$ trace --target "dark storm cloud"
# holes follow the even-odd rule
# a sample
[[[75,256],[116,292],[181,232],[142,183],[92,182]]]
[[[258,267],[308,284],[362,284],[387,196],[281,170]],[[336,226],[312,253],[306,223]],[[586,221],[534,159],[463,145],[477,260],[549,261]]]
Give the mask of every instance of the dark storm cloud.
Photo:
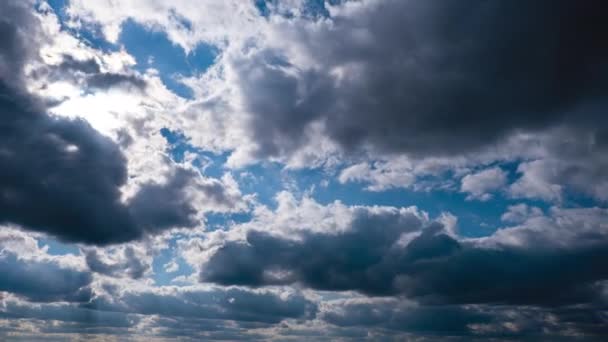
[[[476,150],[495,142],[515,131],[534,131],[562,123],[606,125],[604,112],[607,105],[605,91],[608,86],[608,23],[602,18],[608,7],[604,1],[536,1],[530,2],[506,1],[416,1],[386,0],[350,3],[350,10],[334,15],[332,24],[320,23],[308,26],[300,20],[283,24],[281,37],[299,57],[302,53],[313,60],[316,68],[309,70],[290,60],[289,53],[266,49],[248,62],[238,61],[234,67],[241,76],[240,83],[246,105],[252,114],[250,125],[262,156],[288,153],[306,143],[305,129],[312,121],[325,122],[325,133],[347,150],[367,145],[381,152],[404,152],[416,155],[443,155]],[[583,106],[595,105],[595,110],[579,110]]]
[[[6,251],[0,255],[0,291],[6,291],[26,298],[32,301],[48,302],[57,301],[85,302],[90,300],[92,296],[92,292],[89,286],[92,280],[92,276],[89,272],[79,271],[63,267],[52,262],[29,260],[21,259],[17,256]]]
[[[14,223],[32,230],[49,233],[63,240],[96,244],[104,244],[128,241],[139,238],[146,232],[160,230],[173,225],[191,224],[189,216],[191,209],[179,196],[182,192],[177,187],[187,185],[183,175],[171,181],[165,187],[154,184],[144,185],[131,206],[121,202],[120,188],[127,180],[126,160],[119,147],[112,141],[95,130],[83,120],[73,120],[47,115],[42,101],[27,93],[23,75],[24,64],[29,60],[37,58],[37,49],[41,39],[40,24],[33,14],[33,3],[26,1],[3,1],[0,5],[0,30],[3,38],[0,44],[0,163],[0,223]],[[63,67],[86,72],[98,72],[98,66],[91,62],[80,62],[67,58]],[[97,86],[108,86],[115,82],[134,81],[97,73]],[[145,196],[158,196],[151,199]]]
[[[582,232],[574,238],[581,243],[562,247],[546,238],[553,236],[554,227],[536,227],[526,229],[512,239],[521,239],[530,244],[518,246],[500,244],[489,248],[467,240],[459,241],[445,233],[440,223],[433,223],[424,228],[423,232],[405,245],[397,243],[402,233],[419,230],[422,223],[414,220],[401,226],[390,226],[378,219],[358,218],[351,229],[340,234],[304,233],[294,240],[258,231],[249,231],[246,242],[227,242],[202,266],[201,279],[226,285],[233,284],[256,286],[300,283],[307,287],[320,290],[354,290],[370,295],[404,295],[424,303],[439,304],[505,304],[551,306],[593,302],[600,298],[603,288],[600,282],[608,278],[608,271],[600,266],[608,256],[608,238],[600,233]]]

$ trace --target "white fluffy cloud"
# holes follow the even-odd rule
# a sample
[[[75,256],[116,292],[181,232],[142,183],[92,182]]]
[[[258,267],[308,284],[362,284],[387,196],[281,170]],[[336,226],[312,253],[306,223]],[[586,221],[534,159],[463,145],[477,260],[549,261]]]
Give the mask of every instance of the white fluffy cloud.
[[[503,188],[507,183],[508,174],[499,167],[495,167],[480,171],[475,173],[469,174],[462,178],[460,191],[463,192],[468,193],[467,199],[477,199],[482,201],[486,201],[492,198],[492,193]]]

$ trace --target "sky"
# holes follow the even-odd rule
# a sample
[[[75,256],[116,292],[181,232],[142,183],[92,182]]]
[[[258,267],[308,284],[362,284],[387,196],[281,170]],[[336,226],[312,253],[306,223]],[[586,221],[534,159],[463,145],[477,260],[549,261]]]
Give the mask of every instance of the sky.
[[[191,341],[210,340],[297,341],[572,341],[604,341],[608,336],[608,63],[606,1],[410,0],[4,0],[0,2],[0,322],[1,341]]]

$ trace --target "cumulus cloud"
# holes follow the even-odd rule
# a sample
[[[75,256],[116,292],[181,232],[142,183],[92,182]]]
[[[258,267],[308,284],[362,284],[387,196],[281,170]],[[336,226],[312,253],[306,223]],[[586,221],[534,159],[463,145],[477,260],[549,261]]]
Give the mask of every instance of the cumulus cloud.
[[[492,198],[491,192],[502,189],[507,184],[507,173],[499,167],[487,169],[475,173],[469,174],[462,178],[461,183],[461,192],[468,193],[467,200],[477,199],[482,201],[486,201]]]
[[[479,149],[497,141],[517,130],[536,130],[558,124],[564,119],[601,119],[595,111],[577,111],[577,106],[591,102],[602,103],[599,89],[606,85],[605,73],[591,70],[605,70],[605,52],[600,36],[607,29],[599,17],[587,14],[602,10],[603,4],[598,2],[573,5],[569,2],[524,4],[472,2],[465,4],[424,3],[389,1],[350,2],[331,8],[331,19],[312,22],[303,19],[283,20],[277,18],[266,47],[246,59],[234,59],[232,67],[246,108],[251,115],[249,124],[260,154],[273,156],[291,152],[309,140],[307,133],[313,122],[322,122],[325,133],[347,150],[368,145],[381,152],[403,152],[415,155],[443,155]],[[505,25],[514,16],[519,17],[519,25]],[[405,32],[397,36],[386,32]],[[566,12],[568,20],[560,20]]]
[[[527,221],[529,218],[534,217],[542,216],[543,212],[540,208],[521,203],[522,204],[513,205],[509,206],[507,211],[501,216],[501,220],[508,223],[519,223]]]
[[[354,211],[350,229],[336,234],[305,231],[299,233],[298,239],[275,236],[266,232],[253,230],[248,232],[245,241],[228,242],[216,251],[202,269],[200,280],[226,284],[258,286],[299,282],[317,289],[330,290],[349,290],[355,288],[367,293],[386,294],[392,293],[392,285],[390,280],[383,277],[381,264],[386,260],[403,234],[420,231],[425,223],[415,212],[385,211],[381,210],[377,211],[357,207]]]
[[[390,162],[382,163],[376,162],[373,166],[366,163],[359,163],[348,167],[342,170],[338,178],[341,183],[356,182],[360,182],[369,183],[368,190],[373,191],[380,191],[396,187],[402,187],[406,188],[411,186],[415,183],[416,177],[415,172],[408,159],[401,162],[392,159]]]
[[[3,2],[3,29],[10,44],[3,44],[0,51],[3,61],[14,64],[10,75],[2,75],[0,86],[2,93],[0,108],[4,121],[4,133],[0,141],[3,152],[0,157],[2,161],[2,190],[0,218],[3,222],[13,222],[63,236],[68,239],[106,239],[110,227],[116,227],[129,238],[137,235],[130,226],[128,215],[119,202],[119,187],[125,180],[124,158],[116,146],[108,139],[97,133],[86,122],[59,119],[46,115],[42,106],[38,105],[35,99],[25,93],[23,84],[15,81],[21,79],[24,60],[35,53],[36,36],[28,37],[28,32],[36,32],[38,23],[27,3]]]
[[[131,87],[144,92],[147,85],[146,81],[142,77],[135,74],[127,74],[104,71],[98,61],[94,58],[78,59],[71,55],[67,54],[63,54],[61,63],[54,65],[43,65],[32,71],[31,76],[45,82],[54,82],[68,80],[79,85],[83,88],[91,91],[98,90],[105,90],[119,86]]]
[[[402,294],[423,302],[440,304],[475,304],[502,303],[516,305],[556,305],[592,302],[601,296],[601,281],[608,276],[597,269],[607,250],[606,225],[602,221],[606,215],[605,209],[555,209],[550,216],[532,216],[519,226],[507,227],[488,237],[477,239],[465,239],[457,237],[438,220],[434,221],[413,213],[364,208],[355,208],[346,229],[336,232],[305,230],[287,235],[252,229],[247,232],[244,239],[227,240],[204,261],[200,274],[201,280],[227,285],[257,286],[298,283],[317,290],[352,290],[371,295],[391,295]],[[312,216],[308,221],[303,221],[315,224]]]
[[[2,252],[0,255],[0,270],[3,276],[0,282],[0,291],[5,291],[26,297],[30,300],[46,302],[59,301],[85,302],[91,299],[92,292],[89,286],[92,280],[92,276],[89,272],[81,271],[62,266],[56,263],[23,259],[12,253]]]
[[[198,173],[179,168],[163,182],[153,181],[144,182],[128,203],[124,203],[122,191],[127,182],[127,161],[122,150],[114,141],[98,132],[82,119],[69,119],[48,114],[42,100],[27,92],[24,77],[26,62],[40,59],[35,50],[43,44],[42,21],[34,12],[32,3],[10,1],[3,4],[2,30],[7,38],[0,48],[4,68],[0,82],[0,108],[4,121],[0,149],[1,174],[0,222],[18,224],[29,229],[49,233],[65,240],[93,244],[103,244],[130,241],[151,233],[178,226],[192,226],[197,224],[195,217],[198,212],[191,204],[185,189],[202,177]],[[108,87],[112,83],[129,82],[143,88],[143,82],[129,77],[99,72],[99,65],[90,61],[80,61],[65,56],[60,65],[64,70],[76,70],[90,74],[87,83],[93,87]],[[237,201],[233,190],[229,198],[223,190],[223,183],[218,181],[212,186],[201,184],[199,189],[221,205],[230,206],[229,200]]]
[[[112,42],[119,36],[121,22],[132,20],[166,32],[168,38],[188,51],[200,43],[218,45],[221,51],[216,64],[201,76],[185,80],[197,95],[197,100],[187,106],[188,121],[179,124],[196,144],[208,148],[234,151],[229,162],[234,166],[264,158],[283,161],[292,166],[322,165],[329,160],[362,149],[390,159],[395,154],[407,154],[415,165],[419,158],[463,155],[470,159],[472,153],[497,149],[494,160],[526,158],[526,152],[499,148],[516,135],[527,132],[536,134],[564,124],[579,129],[579,134],[568,128],[559,134],[571,143],[589,136],[599,143],[602,135],[602,108],[605,103],[600,91],[606,84],[605,48],[601,38],[607,27],[595,13],[601,13],[604,6],[599,0],[576,5],[566,1],[519,4],[472,1],[465,4],[417,3],[410,1],[329,2],[321,6],[305,1],[284,3],[264,2],[265,16],[251,3],[198,4],[213,18],[238,11],[242,15],[209,28],[213,19],[195,13],[187,1],[180,1],[170,6],[154,2],[84,4],[78,0],[69,4],[68,13],[75,18],[99,25]],[[580,155],[557,163],[547,153],[534,165],[521,164],[520,171],[524,177],[512,189],[512,196],[558,200],[565,184],[600,199],[605,191],[588,188],[585,177],[601,177],[597,171],[603,166],[598,150]],[[429,188],[415,183],[417,173],[411,165],[370,165],[365,161],[343,170],[340,182],[357,181],[369,183],[369,190],[378,191],[393,187]],[[513,17],[519,17],[519,25],[507,25]],[[559,168],[558,175],[537,168],[545,170]],[[402,36],[386,32],[406,32]],[[554,143],[539,141],[544,147]],[[306,11],[324,14],[310,16]]]
[[[92,249],[85,253],[85,258],[87,265],[91,271],[106,275],[119,277],[126,276],[136,279],[143,277],[148,270],[152,267],[143,260],[147,259],[142,255],[141,251],[136,251],[131,245],[118,250],[114,250],[112,254],[116,260],[104,260],[99,251]],[[120,256],[120,250],[122,250],[122,255]]]

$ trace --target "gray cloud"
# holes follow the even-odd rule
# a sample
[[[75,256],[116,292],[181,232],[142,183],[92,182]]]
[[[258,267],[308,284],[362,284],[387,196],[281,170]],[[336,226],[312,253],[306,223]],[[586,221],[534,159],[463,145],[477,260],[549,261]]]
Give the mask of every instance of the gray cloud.
[[[95,59],[79,60],[70,55],[64,55],[61,63],[57,67],[60,71],[65,72],[82,72],[86,74],[93,74],[101,72],[101,68]]]
[[[118,189],[126,180],[125,160],[120,151],[111,141],[98,133],[82,120],[65,120],[46,115],[43,108],[35,99],[23,91],[24,85],[19,82],[24,61],[35,53],[31,50],[36,48],[36,37],[27,37],[28,32],[35,32],[39,26],[28,4],[15,1],[8,1],[1,4],[3,30],[7,33],[0,47],[0,55],[3,61],[13,65],[10,75],[2,75],[0,82],[0,109],[3,119],[0,142],[0,191],[0,222],[12,222],[60,236],[65,239],[92,242],[134,238],[140,233],[135,230],[126,210],[119,202],[120,193]],[[116,237],[116,231],[124,235]]]
[[[22,259],[11,253],[5,252],[0,255],[0,273],[3,275],[0,278],[0,291],[6,291],[21,296],[25,297],[33,301],[47,302],[60,301],[83,302],[89,301],[92,296],[92,291],[89,286],[92,280],[92,275],[88,272],[80,271],[64,267],[52,262],[29,260]]]
[[[604,171],[608,166],[608,128],[599,123],[596,128],[588,130],[572,127],[562,127],[551,131],[540,140],[544,149],[539,159],[528,160],[520,164],[518,168],[519,178],[509,188],[510,195],[517,198],[527,198],[558,202],[564,201],[570,193],[582,195],[604,202],[608,201],[608,176]]]
[[[27,303],[18,303],[10,301],[6,303],[0,312],[0,317],[15,319],[33,319],[47,321],[60,321],[64,323],[76,323],[79,332],[86,332],[87,328],[95,327],[118,328],[128,328],[138,321],[135,317],[122,313],[118,312],[100,311],[83,308],[70,304],[59,304],[31,305]]]
[[[112,311],[150,315],[160,315],[166,317],[179,317],[199,319],[214,319],[269,323],[276,323],[288,318],[305,319],[314,317],[317,310],[316,304],[297,294],[293,294],[282,297],[275,293],[268,291],[257,292],[235,288],[202,290],[173,288],[172,291],[159,292],[155,291],[126,292],[112,298],[101,296],[96,298],[85,306],[97,310]]]
[[[99,295],[90,303],[82,304],[55,303],[49,304],[37,304],[7,300],[0,307],[0,338],[7,328],[1,325],[1,319],[26,321],[38,332],[28,339],[37,339],[51,337],[55,334],[64,334],[64,339],[70,336],[87,334],[98,337],[105,335],[124,335],[132,338],[146,336],[158,338],[203,340],[258,340],[265,337],[254,329],[268,329],[284,320],[291,319],[312,320],[317,312],[317,305],[298,294],[280,295],[269,291],[257,292],[237,289],[188,289],[166,288],[132,292],[112,293],[110,297]],[[27,330],[16,327],[14,336],[26,335]],[[150,328],[142,330],[141,324]]]
[[[70,55],[66,54],[62,56],[62,61],[56,65],[44,65],[32,71],[31,77],[54,81],[61,80],[68,80],[79,85],[88,90],[105,90],[114,87],[120,86],[133,88],[142,91],[147,87],[147,83],[143,78],[136,74],[128,74],[108,72],[103,71],[98,61],[93,58],[81,60],[77,59]]]
[[[91,271],[111,276],[120,277],[127,276],[134,279],[139,279],[150,269],[150,265],[139,259],[132,247],[126,247],[124,250],[121,262],[115,263],[108,263],[103,261],[95,250],[90,250],[86,252],[85,259],[88,266]]]
[[[129,207],[131,214],[142,228],[149,231],[157,231],[169,228],[175,226],[194,226],[197,222],[191,217],[197,212],[184,194],[184,191],[198,175],[195,171],[178,168],[166,184],[156,184],[152,183],[142,188],[130,202]]]
[[[299,282],[316,289],[329,290],[347,290],[354,289],[373,294],[389,294],[393,292],[391,275],[380,268],[396,247],[395,244],[403,233],[420,231],[424,224],[419,217],[413,214],[404,215],[395,212],[376,214],[360,209],[355,214],[355,218],[349,231],[335,235],[304,232],[301,241],[278,237],[261,231],[250,231],[247,235],[247,241],[226,242],[203,267],[200,277],[202,281],[208,281],[224,284],[259,286],[275,284],[288,284]]]
[[[216,251],[202,267],[201,279],[226,285],[233,284],[256,286],[299,283],[316,290],[353,290],[370,295],[403,295],[424,303],[441,304],[501,304],[551,306],[593,302],[602,296],[601,281],[608,279],[608,273],[601,270],[601,261],[608,257],[608,240],[601,222],[603,214],[598,210],[556,212],[552,218],[533,218],[523,226],[499,231],[495,236],[480,240],[459,240],[445,233],[443,226],[437,222],[424,226],[417,218],[396,224],[386,217],[358,216],[349,230],[338,234],[303,232],[295,240],[255,230],[248,233],[246,242],[229,241]],[[404,243],[399,243],[406,232],[419,232],[422,228],[422,233]],[[577,230],[576,222],[585,222],[586,230]]]
[[[234,64],[247,107],[252,114],[250,125],[261,156],[288,154],[307,142],[306,129],[314,121],[324,122],[326,135],[348,150],[366,146],[385,153],[403,152],[413,155],[446,155],[476,150],[494,143],[516,131],[536,131],[565,122],[605,124],[601,110],[580,110],[580,106],[592,104],[605,108],[606,102],[602,91],[608,84],[608,49],[603,39],[608,28],[600,13],[607,9],[604,2],[539,1],[524,4],[507,1],[426,2],[387,0],[350,3],[347,9],[337,9],[332,19],[311,24],[305,20],[295,19],[279,25],[278,48],[265,49],[247,61],[238,60]],[[312,59],[311,67],[298,61]]]
[[[457,339],[504,340],[519,339],[564,340],[578,337],[586,340],[599,341],[606,332],[604,326],[607,321],[600,307],[588,307],[542,308],[518,306],[502,306],[486,305],[464,306],[453,305],[441,306],[423,306],[394,299],[372,300],[355,300],[351,299],[329,302],[320,315],[324,321],[345,328],[363,328],[374,331],[394,331],[394,336],[399,331],[410,334],[410,338],[427,338],[434,340]]]
[[[322,314],[322,319],[332,324],[344,327],[353,327],[360,326],[381,328],[404,331],[421,335],[471,335],[470,324],[481,324],[493,322],[493,316],[474,308],[465,308],[457,306],[421,306],[404,303],[398,300],[360,301],[351,301],[330,303]]]
[[[193,174],[179,171],[166,185],[145,184],[130,204],[121,202],[120,188],[127,182],[126,160],[118,145],[95,130],[83,120],[73,120],[47,115],[42,101],[27,93],[23,76],[24,62],[37,58],[37,48],[40,42],[40,25],[29,2],[5,1],[0,6],[1,17],[0,28],[5,38],[0,45],[1,76],[0,81],[0,114],[3,119],[0,132],[0,223],[15,223],[32,230],[49,233],[67,241],[102,244],[130,241],[150,232],[156,232],[174,225],[193,226],[190,216],[193,210],[184,197],[180,197]],[[107,86],[111,83],[124,82],[122,78],[97,73],[99,66],[91,61],[79,61],[66,57],[61,67],[66,70],[96,73],[90,76],[98,79],[98,86]]]
[[[93,89],[106,89],[111,88],[117,86],[122,86],[133,87],[140,90],[144,90],[147,84],[143,79],[135,75],[130,75],[113,73],[109,73],[98,73],[87,77],[86,80],[87,87]]]

